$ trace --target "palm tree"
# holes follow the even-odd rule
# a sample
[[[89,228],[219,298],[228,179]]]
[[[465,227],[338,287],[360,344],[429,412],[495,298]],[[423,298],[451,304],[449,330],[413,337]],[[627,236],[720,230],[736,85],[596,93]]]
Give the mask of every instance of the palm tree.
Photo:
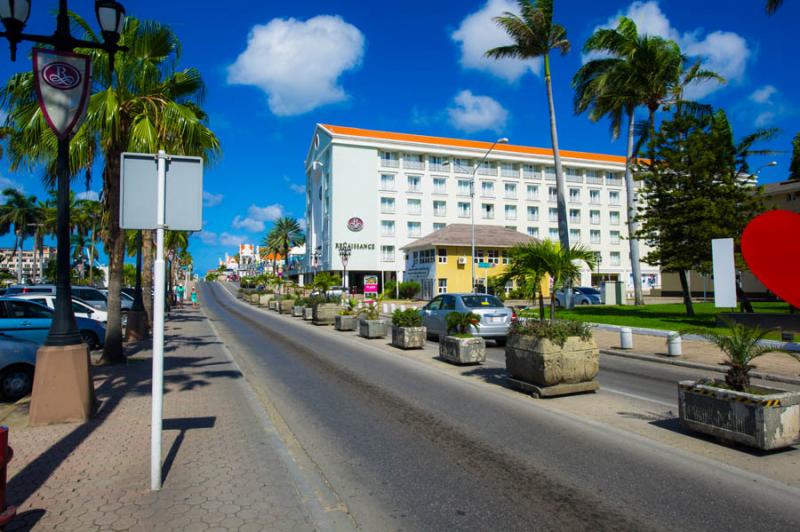
[[[503,285],[510,280],[516,280],[518,286],[526,291],[532,303],[538,299],[540,310],[540,319],[543,320],[545,316],[543,291],[542,290],[542,283],[547,275],[547,264],[545,258],[545,247],[538,241],[523,244],[519,244],[511,248],[508,253],[509,263],[505,273],[500,276],[500,281]]]
[[[546,273],[551,277],[553,288],[550,293],[550,317],[552,321],[555,317],[556,290],[565,287],[570,290],[572,283],[580,278],[581,270],[584,264],[590,269],[594,269],[596,265],[596,256],[594,252],[582,245],[578,244],[570,248],[565,248],[557,243],[548,240],[539,242],[541,259],[544,263]]]
[[[90,237],[88,252],[88,261],[89,265],[88,278],[89,285],[94,285],[94,271],[93,266],[97,256],[96,248],[98,241],[102,236],[100,228],[106,226],[107,221],[102,203],[98,201],[87,199],[77,201],[76,209],[83,228]]]
[[[22,252],[25,238],[32,235],[31,225],[37,221],[38,210],[35,196],[29,195],[27,196],[17,189],[7,188],[2,191],[4,203],[0,208],[0,235],[10,233],[12,225],[16,236],[14,249],[12,257],[19,251],[18,260],[17,282],[22,284]]]
[[[108,322],[102,362],[109,363],[123,362],[120,295],[125,239],[119,225],[120,177],[120,154],[125,151],[155,153],[161,149],[173,154],[215,156],[220,151],[219,141],[206,124],[207,118],[199,106],[205,88],[197,69],[174,70],[180,55],[180,43],[169,27],[155,22],[144,22],[128,17],[119,43],[130,48],[128,52],[117,55],[113,74],[110,68],[108,55],[100,50],[78,50],[91,58],[95,91],[90,98],[85,121],[70,144],[70,166],[73,174],[79,169],[92,169],[97,150],[103,153],[103,202],[108,218],[105,247],[109,260]],[[17,126],[10,142],[13,166],[25,162],[32,166],[42,162],[48,169],[46,177],[54,175],[56,140],[42,118],[35,99],[32,74],[25,73],[12,76],[1,95],[9,110],[9,121]],[[73,15],[73,22],[85,30],[87,40],[100,41],[83,18]]]
[[[284,270],[288,272],[288,256],[291,249],[296,246],[301,245],[306,241],[299,223],[295,218],[289,217],[282,217],[276,221],[273,227],[267,237],[267,240],[282,253],[284,260]]]
[[[553,22],[553,0],[518,0],[520,14],[506,12],[493,20],[512,38],[514,44],[494,48],[487,51],[485,56],[496,59],[508,58],[530,59],[543,57],[545,81],[549,110],[551,137],[556,175],[559,240],[565,249],[569,248],[569,235],[565,193],[566,187],[560,157],[555,110],[554,105],[550,64],[550,50],[559,50],[563,55],[569,51],[570,47],[565,28],[559,24]]]
[[[765,10],[768,15],[774,14],[783,3],[784,0],[767,0],[765,7]]]

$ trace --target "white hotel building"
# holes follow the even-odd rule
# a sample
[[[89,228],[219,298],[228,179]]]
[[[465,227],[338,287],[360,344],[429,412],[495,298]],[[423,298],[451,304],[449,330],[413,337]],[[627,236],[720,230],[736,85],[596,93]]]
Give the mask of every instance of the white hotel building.
[[[307,272],[343,271],[338,249],[345,243],[353,248],[347,267],[350,287],[361,286],[364,274],[378,274],[387,280],[402,279],[405,262],[401,247],[450,223],[470,223],[470,179],[475,163],[482,158],[492,143],[317,124],[306,159]],[[570,239],[584,244],[597,252],[602,261],[595,271],[583,271],[581,285],[598,284],[599,280],[625,280],[632,291],[625,208],[624,157],[562,150],[561,154],[567,185]],[[499,144],[477,171],[475,188],[475,223],[505,226],[538,238],[557,240],[556,188],[552,149]],[[659,269],[641,264],[644,287],[660,285]]]

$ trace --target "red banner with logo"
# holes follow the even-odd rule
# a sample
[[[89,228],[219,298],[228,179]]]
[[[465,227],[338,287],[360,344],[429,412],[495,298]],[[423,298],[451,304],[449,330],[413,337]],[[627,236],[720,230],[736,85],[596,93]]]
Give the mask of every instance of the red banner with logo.
[[[33,50],[33,61],[35,80],[35,87],[40,108],[48,125],[60,140],[68,139],[78,128],[85,115],[90,93],[91,64],[88,56],[65,52],[37,48]]]

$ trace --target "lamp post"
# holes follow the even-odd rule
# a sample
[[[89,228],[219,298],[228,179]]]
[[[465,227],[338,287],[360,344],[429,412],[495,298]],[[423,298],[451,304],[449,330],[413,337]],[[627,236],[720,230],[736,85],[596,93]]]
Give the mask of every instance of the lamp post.
[[[16,59],[17,46],[22,40],[51,46],[54,50],[34,50],[34,61],[38,103],[50,127],[58,137],[56,171],[57,179],[57,272],[54,316],[47,339],[37,355],[37,369],[31,406],[30,424],[38,424],[88,418],[92,407],[93,396],[85,363],[73,358],[71,369],[81,374],[65,374],[64,360],[49,364],[47,348],[55,348],[53,353],[66,350],[78,358],[85,348],[75,322],[71,301],[69,246],[70,242],[69,181],[70,177],[69,158],[70,137],[83,114],[88,101],[89,71],[88,58],[70,53],[77,48],[101,49],[109,53],[112,72],[114,53],[127,49],[118,45],[125,18],[125,9],[119,2],[112,0],[95,0],[95,13],[102,32],[103,42],[76,39],[71,34],[67,0],[59,0],[56,29],[52,35],[27,34],[23,31],[30,15],[30,0],[0,0],[0,18],[6,30],[0,34],[9,41],[12,62]],[[62,402],[70,393],[81,395],[80,404],[68,413],[71,407]],[[77,379],[81,388],[77,390],[68,390],[67,379]],[[39,71],[39,57],[47,58],[42,60],[43,69]],[[71,104],[80,102],[77,106],[66,105],[64,99]],[[47,82],[40,85],[40,76]],[[76,65],[84,67],[82,73]]]
[[[343,286],[349,294],[349,285],[347,275],[347,267],[350,256],[352,252],[351,247],[346,244],[339,248],[339,254],[343,267]]]
[[[475,294],[475,262],[476,258],[475,253],[475,211],[474,207],[475,187],[475,183],[477,171],[481,165],[485,162],[489,155],[495,148],[499,144],[505,144],[509,142],[508,138],[503,137],[495,141],[485,153],[480,161],[473,166],[470,182],[470,189],[471,233],[471,292]],[[445,161],[443,165],[450,165],[451,161]],[[455,166],[463,168],[455,162]]]

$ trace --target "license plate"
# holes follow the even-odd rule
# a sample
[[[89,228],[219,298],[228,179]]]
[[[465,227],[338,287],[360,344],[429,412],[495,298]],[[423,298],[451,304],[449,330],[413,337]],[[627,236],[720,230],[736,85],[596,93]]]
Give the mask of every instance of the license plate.
[[[503,317],[489,317],[489,323],[502,323],[503,321]]]

